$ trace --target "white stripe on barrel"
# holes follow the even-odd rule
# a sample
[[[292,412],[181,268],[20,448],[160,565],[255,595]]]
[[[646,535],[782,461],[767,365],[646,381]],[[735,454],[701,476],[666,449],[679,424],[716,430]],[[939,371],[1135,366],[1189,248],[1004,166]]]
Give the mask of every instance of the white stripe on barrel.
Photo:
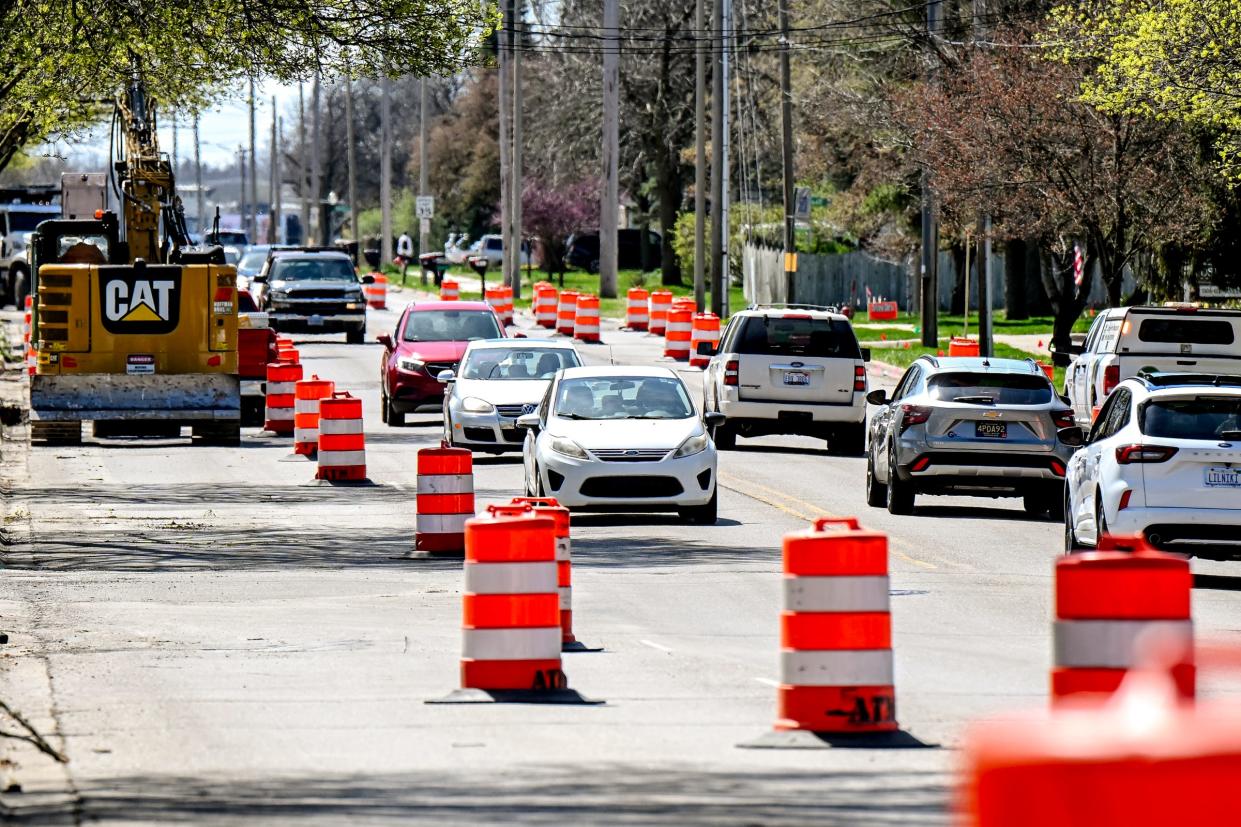
[[[1193,622],[1189,620],[1057,620],[1054,625],[1054,663],[1059,668],[1131,668],[1135,663],[1135,651],[1140,638],[1147,634],[1165,636],[1189,649],[1193,647]]]
[[[781,652],[781,681],[784,685],[797,686],[884,686],[893,684],[893,658],[891,649],[879,650],[785,650]]]
[[[846,576],[812,577],[803,576],[784,578],[784,606],[786,610],[802,612],[886,612],[890,611],[889,580],[886,576]]]
[[[416,514],[416,532],[420,534],[424,533],[439,534],[459,534],[464,532],[466,521],[474,517],[474,513],[462,513],[458,514]]]
[[[352,467],[365,465],[365,451],[327,451],[319,450],[318,455],[318,466],[323,467],[334,467],[341,466]]]
[[[364,434],[363,423],[361,419],[338,419],[320,418],[320,433],[325,434],[339,435],[352,434]]]
[[[557,588],[556,563],[484,563],[466,562],[465,567],[465,592],[477,594],[549,594]]]
[[[463,475],[419,475],[417,482],[417,495],[432,494],[468,494],[474,492],[473,477],[472,473]]]
[[[527,628],[463,629],[463,659],[490,660],[559,660],[561,648],[561,631],[558,625],[553,627]]]

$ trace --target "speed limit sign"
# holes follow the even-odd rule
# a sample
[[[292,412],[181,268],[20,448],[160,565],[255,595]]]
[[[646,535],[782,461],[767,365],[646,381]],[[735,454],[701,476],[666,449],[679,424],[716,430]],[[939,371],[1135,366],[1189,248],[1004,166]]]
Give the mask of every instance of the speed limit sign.
[[[431,219],[434,215],[434,196],[416,196],[416,217],[423,219]]]

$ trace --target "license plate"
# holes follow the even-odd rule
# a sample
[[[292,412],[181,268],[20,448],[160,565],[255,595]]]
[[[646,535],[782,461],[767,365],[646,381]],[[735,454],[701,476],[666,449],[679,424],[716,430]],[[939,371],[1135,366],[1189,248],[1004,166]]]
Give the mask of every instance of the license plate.
[[[1205,486],[1210,487],[1241,488],[1241,469],[1218,467],[1210,467],[1205,470]]]
[[[809,384],[809,374],[802,372],[785,372],[783,379],[784,385],[795,386],[805,386]]]
[[[996,439],[1006,439],[1007,435],[1007,424],[1003,422],[977,422],[975,430],[977,438]]]
[[[308,325],[313,326],[324,326],[324,318],[320,315],[310,315],[307,321]]]

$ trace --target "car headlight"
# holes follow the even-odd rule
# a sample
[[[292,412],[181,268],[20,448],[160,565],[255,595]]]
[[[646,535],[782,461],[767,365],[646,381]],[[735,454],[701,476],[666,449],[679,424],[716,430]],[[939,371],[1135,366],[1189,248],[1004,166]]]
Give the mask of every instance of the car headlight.
[[[573,441],[565,438],[553,438],[550,442],[549,448],[554,451],[563,455],[578,459],[588,459],[588,453]]]
[[[709,443],[709,437],[705,433],[687,438],[676,451],[673,458],[680,458],[694,455],[705,450]]]
[[[461,406],[463,411],[473,413],[488,413],[494,411],[494,405],[488,401],[475,397],[467,397],[462,400]]]
[[[355,301],[350,301],[345,304],[345,310],[355,310],[362,309],[365,305]]]
[[[289,294],[286,292],[273,290],[270,294],[270,299],[273,301],[279,301],[281,302],[289,300]]]
[[[398,369],[403,372],[408,373],[418,373],[422,371],[425,366],[424,362],[414,359],[402,358],[398,360]]]

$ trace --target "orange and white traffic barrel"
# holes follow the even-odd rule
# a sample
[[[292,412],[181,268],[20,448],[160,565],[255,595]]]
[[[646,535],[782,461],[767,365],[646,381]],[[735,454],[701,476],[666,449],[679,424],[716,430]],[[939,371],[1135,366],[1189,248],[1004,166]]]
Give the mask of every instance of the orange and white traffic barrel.
[[[626,325],[630,330],[639,331],[647,331],[649,322],[649,310],[648,306],[649,296],[648,292],[645,288],[635,287],[627,290],[627,302]]]
[[[445,277],[441,283],[439,299],[443,301],[455,301],[460,299],[460,292],[459,283],[454,279],[450,277]]]
[[[364,434],[361,399],[344,392],[336,392],[319,401],[319,438],[317,479],[333,481],[363,481],[367,479]]]
[[[673,295],[670,291],[662,290],[650,291],[649,298],[649,313],[648,328],[650,333],[657,335],[665,335],[667,316],[672,304]]]
[[[303,369],[300,364],[281,361],[268,364],[266,370],[265,430],[280,435],[289,435],[294,432],[295,416],[295,398],[296,384],[303,378]]]
[[[691,366],[705,368],[710,361],[711,356],[698,354],[699,345],[704,342],[712,344],[712,352],[717,348],[720,340],[720,319],[716,314],[708,312],[694,314],[692,322],[689,362]]]
[[[387,280],[385,276],[377,272],[370,274],[373,280],[372,283],[363,285],[363,293],[369,307],[376,309],[386,309],[387,285]]]
[[[317,375],[295,383],[294,434],[294,453],[307,456],[315,454],[318,449],[319,427],[319,406],[321,398],[331,398],[335,389],[334,382],[321,379]]]
[[[560,292],[557,319],[557,332],[570,337],[574,336],[576,319],[578,292],[565,290]]]
[[[415,550],[431,554],[448,554],[463,555],[465,548],[465,522],[475,516],[475,508],[471,450],[461,448],[438,447],[420,449],[417,453],[417,484]]]
[[[278,338],[276,346],[278,361],[296,364],[300,362],[299,352],[293,344],[291,339],[284,339]]]
[[[554,498],[519,497],[512,500],[515,505],[529,504],[533,509],[535,514],[553,518],[556,549],[557,580],[559,598],[562,647],[567,651],[582,648],[573,633],[572,624],[573,613],[572,606],[572,576],[570,526],[571,522],[569,509],[563,506]]]
[[[1140,655],[1138,648],[1143,637],[1161,636],[1182,651],[1181,661],[1171,670],[1181,697],[1192,699],[1195,694],[1196,671],[1193,661],[1194,632],[1191,616],[1192,575],[1188,559],[1152,550],[1140,539],[1134,552],[1098,551],[1073,554],[1058,558],[1055,568],[1055,618],[1053,630],[1053,667],[1051,675],[1051,695],[1053,703],[1082,693],[1112,694]]]
[[[514,322],[514,307],[513,290],[511,286],[503,285],[498,288],[501,294],[502,302],[499,311],[502,323],[506,325],[512,325]]]
[[[557,320],[558,300],[557,288],[549,284],[535,286],[535,298],[534,307],[536,322],[539,326],[550,329],[555,329]]]
[[[665,335],[665,346],[664,355],[670,358],[683,361],[688,360],[690,356],[690,345],[692,333],[692,320],[694,312],[691,308],[675,306],[668,311]]]
[[[484,293],[486,304],[490,307],[502,324],[505,324],[503,313],[505,302],[505,297],[501,287],[490,287],[485,289]]]
[[[600,305],[599,298],[591,294],[582,294],[577,297],[575,313],[574,330],[573,334],[575,339],[589,343],[598,343],[600,339]]]
[[[29,376],[33,376],[37,373],[38,355],[32,337],[33,296],[27,294],[24,304],[24,328],[23,341],[27,371]]]
[[[887,534],[860,528],[856,519],[818,519],[811,530],[785,535],[783,545],[783,610],[781,614],[781,668],[776,729],[842,734],[889,732],[897,730],[891,639]]]
[[[551,517],[539,515],[528,505],[489,506],[487,514],[465,522],[465,574],[461,676],[463,689],[544,691],[565,688],[565,679],[561,667],[561,633],[555,552],[554,522]]]

